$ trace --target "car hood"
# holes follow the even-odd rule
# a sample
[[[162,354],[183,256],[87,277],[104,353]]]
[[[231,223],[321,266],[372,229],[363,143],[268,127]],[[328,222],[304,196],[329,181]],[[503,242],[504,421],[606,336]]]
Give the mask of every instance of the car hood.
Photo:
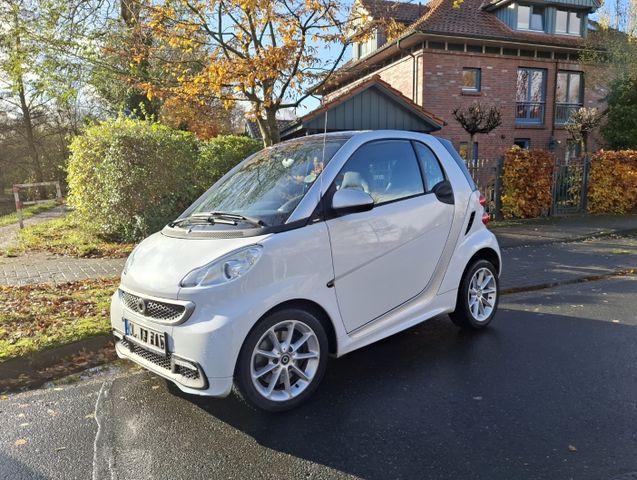
[[[179,283],[189,272],[237,249],[257,243],[264,240],[266,236],[260,236],[244,238],[221,239],[217,238],[179,238],[169,237],[159,232],[147,238],[139,244],[133,252],[134,258],[126,273],[122,274],[121,285],[125,288],[141,294],[166,298],[177,299],[180,287]]]

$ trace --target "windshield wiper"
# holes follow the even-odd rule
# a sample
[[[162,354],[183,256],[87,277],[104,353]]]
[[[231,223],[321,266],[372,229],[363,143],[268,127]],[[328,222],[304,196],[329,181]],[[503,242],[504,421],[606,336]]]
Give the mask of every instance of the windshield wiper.
[[[259,219],[238,214],[223,212],[214,211],[210,212],[204,212],[198,213],[193,215],[193,217],[207,217],[207,220],[211,223],[228,223],[223,221],[224,220],[229,221],[236,225],[240,222],[248,223],[256,227],[265,227],[266,225],[263,221]]]
[[[262,220],[237,214],[212,211],[214,212],[202,212],[194,214],[190,216],[174,220],[173,222],[169,223],[170,228],[183,224],[219,224],[236,225],[240,222],[248,223],[259,228],[267,226]]]

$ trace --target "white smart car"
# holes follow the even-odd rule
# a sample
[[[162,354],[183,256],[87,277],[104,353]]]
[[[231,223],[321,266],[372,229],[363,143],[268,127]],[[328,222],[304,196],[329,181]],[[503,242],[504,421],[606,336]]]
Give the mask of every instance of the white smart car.
[[[485,226],[484,200],[450,142],[423,134],[402,131],[338,132],[291,140],[260,151],[230,171],[173,222],[138,245],[125,264],[120,287],[112,298],[111,317],[117,353],[174,382],[183,392],[218,397],[228,396],[234,383],[247,401],[264,410],[279,411],[297,406],[314,392],[324,375],[328,354],[338,357],[438,315],[447,313],[459,327],[479,329],[490,323],[497,310],[501,258],[496,238]]]

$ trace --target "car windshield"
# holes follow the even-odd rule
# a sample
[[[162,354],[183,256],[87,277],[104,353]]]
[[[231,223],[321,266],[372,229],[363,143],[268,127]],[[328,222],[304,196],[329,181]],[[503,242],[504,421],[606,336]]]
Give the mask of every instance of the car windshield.
[[[262,150],[246,161],[236,171],[206,193],[191,210],[188,218],[200,216],[210,213],[214,222],[214,218],[229,219],[229,215],[242,216],[252,221],[259,221],[262,225],[275,226],[285,222],[323,170],[325,166],[347,139],[328,137],[325,141],[321,136],[310,139],[300,139],[279,144]]]

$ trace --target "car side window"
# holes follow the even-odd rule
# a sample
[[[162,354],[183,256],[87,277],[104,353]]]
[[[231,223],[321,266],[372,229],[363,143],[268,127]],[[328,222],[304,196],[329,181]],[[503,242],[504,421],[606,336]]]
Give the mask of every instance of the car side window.
[[[367,143],[358,149],[348,160],[336,180],[336,189],[350,188],[362,190],[370,194],[377,205],[425,193],[422,177],[414,151],[409,141],[397,140],[385,140]]]
[[[445,180],[445,176],[437,158],[431,149],[427,146],[419,142],[414,142],[414,145],[423,167],[425,179],[426,190],[429,192],[437,185]]]

